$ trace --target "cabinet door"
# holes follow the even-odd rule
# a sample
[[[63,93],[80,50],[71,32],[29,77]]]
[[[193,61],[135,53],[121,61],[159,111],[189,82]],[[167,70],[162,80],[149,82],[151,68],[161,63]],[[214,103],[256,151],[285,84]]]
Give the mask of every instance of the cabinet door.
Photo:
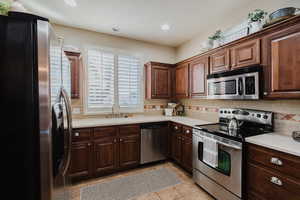
[[[112,138],[105,138],[97,140],[94,143],[94,156],[93,160],[94,164],[94,170],[96,174],[103,174],[103,173],[112,171],[118,167],[118,165],[117,160],[118,160],[117,156],[118,148],[117,150],[118,144],[117,146],[118,143],[116,138],[110,137]]]
[[[193,149],[192,144],[192,139],[188,137],[183,137],[182,140],[182,164],[185,169],[190,172],[192,172],[193,169],[192,160]]]
[[[189,64],[182,64],[184,65],[179,65],[175,70],[175,77],[176,81],[175,86],[175,94],[177,98],[188,98],[189,96]]]
[[[140,161],[140,136],[138,135],[133,135],[131,136],[122,137],[121,136],[119,146],[120,144],[120,166],[121,168],[125,168],[139,165]]]
[[[208,73],[208,57],[204,57],[192,62],[190,65],[190,95],[193,99],[193,97],[205,96],[206,94],[206,77]]]
[[[161,99],[167,98],[165,99],[171,98],[171,68],[167,67],[159,66],[153,66],[152,69],[152,73],[151,78],[152,78],[151,82],[152,86],[152,98],[156,98]]]
[[[253,40],[239,44],[230,49],[231,55],[231,68],[234,69],[252,65],[259,64],[260,64],[260,39],[257,39]]]
[[[267,88],[265,95],[272,98],[300,98],[300,46],[300,29],[299,25],[297,25],[267,36],[264,41],[264,48],[266,52],[265,57],[267,57],[267,65],[265,74],[268,75],[264,78],[270,83],[266,84]]]
[[[214,53],[210,56],[210,73],[214,73],[228,71],[230,68],[230,63],[229,59],[230,59],[229,53],[229,49],[221,49]]]
[[[80,53],[72,52],[65,52],[70,62],[71,70],[71,98],[76,99],[80,98],[80,66],[81,62],[80,57],[81,54]]]
[[[91,161],[92,151],[92,146],[90,142],[76,142],[78,143],[73,143],[71,148],[71,161],[69,171],[69,176],[73,178],[77,178],[86,177],[90,176],[92,173],[92,165]]]
[[[179,163],[181,163],[182,159],[182,135],[177,133],[172,133],[172,158]]]

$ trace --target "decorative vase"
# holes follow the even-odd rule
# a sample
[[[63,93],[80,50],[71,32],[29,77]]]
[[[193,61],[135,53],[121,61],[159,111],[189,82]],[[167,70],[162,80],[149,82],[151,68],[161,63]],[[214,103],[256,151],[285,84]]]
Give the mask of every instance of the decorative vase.
[[[216,48],[220,46],[220,41],[218,40],[213,40],[213,48]]]
[[[257,22],[252,22],[250,25],[250,34],[253,33],[260,31],[263,27],[263,25],[261,21],[255,21]]]

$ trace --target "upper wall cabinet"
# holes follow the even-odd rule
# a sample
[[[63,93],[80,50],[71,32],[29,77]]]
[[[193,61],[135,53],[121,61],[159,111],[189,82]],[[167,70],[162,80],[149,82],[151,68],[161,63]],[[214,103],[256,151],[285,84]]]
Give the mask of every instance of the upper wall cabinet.
[[[234,46],[230,49],[231,59],[231,69],[234,69],[247,66],[258,64],[260,64],[260,39],[256,39],[254,40],[248,41]]]
[[[202,57],[200,58],[195,60],[190,63],[190,96],[193,98],[201,97],[206,95],[206,79],[208,72],[208,61],[209,61],[208,57]]]
[[[182,64],[177,66],[175,70],[175,94],[176,98],[188,98],[189,96],[189,65],[187,62],[186,64]]]
[[[230,69],[230,54],[229,49],[225,48],[217,51],[215,53],[211,54],[210,59],[210,72],[213,73],[222,72],[226,71]]]
[[[71,52],[65,51],[65,53],[68,58],[70,62],[71,70],[71,97],[72,99],[76,99],[80,98],[80,68],[81,60],[80,62],[81,56],[81,54],[76,52]]]
[[[271,98],[300,98],[300,32],[300,25],[295,25],[288,28],[282,29],[278,32],[272,33],[266,36],[263,41],[264,56],[266,68],[265,66],[265,91],[264,96]]]
[[[148,62],[150,63],[145,64],[145,90],[146,98],[149,99],[168,99],[172,97],[172,88],[171,83],[172,73],[172,69],[173,65],[161,63],[152,62]]]

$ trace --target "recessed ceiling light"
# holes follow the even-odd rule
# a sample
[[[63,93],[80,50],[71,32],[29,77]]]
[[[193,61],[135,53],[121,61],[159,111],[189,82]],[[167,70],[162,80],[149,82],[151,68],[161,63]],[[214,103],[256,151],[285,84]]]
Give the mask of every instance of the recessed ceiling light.
[[[67,5],[72,7],[76,7],[77,5],[76,1],[74,0],[64,0]]]
[[[168,24],[165,24],[161,25],[161,30],[165,31],[169,31],[170,29],[170,25]]]

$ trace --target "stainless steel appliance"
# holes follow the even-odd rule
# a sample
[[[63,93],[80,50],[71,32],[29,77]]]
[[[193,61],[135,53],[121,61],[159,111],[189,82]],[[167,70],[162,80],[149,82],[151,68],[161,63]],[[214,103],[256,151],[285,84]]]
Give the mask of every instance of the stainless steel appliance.
[[[273,113],[271,112],[245,109],[220,109],[219,114],[219,123],[199,126],[193,129],[193,178],[196,183],[216,198],[220,200],[238,200],[243,199],[244,189],[243,178],[244,143],[246,137],[252,136],[260,134],[269,133],[273,131]],[[205,149],[204,149],[206,138],[214,141],[217,146],[217,166],[212,166],[204,160]]]
[[[208,93],[207,98],[210,99],[260,99],[260,84],[261,66],[253,66],[249,67],[243,68],[240,69],[222,73],[207,75],[207,89]]]
[[[1,65],[0,69],[1,91],[1,106],[8,109],[2,109],[2,115],[6,117],[1,121],[3,134],[2,139],[6,141],[3,145],[3,158],[7,163],[4,170],[8,177],[1,178],[7,187],[2,188],[2,195],[7,196],[11,199],[38,200],[65,200],[69,199],[69,194],[67,189],[68,180],[66,174],[70,161],[70,149],[71,133],[72,129],[70,100],[65,90],[62,86],[62,76],[56,78],[61,79],[58,82],[59,91],[55,102],[51,105],[50,80],[50,72],[52,69],[49,56],[52,45],[60,43],[55,36],[47,19],[33,15],[24,13],[10,12],[8,16],[0,16],[0,49],[1,57],[0,61]],[[62,54],[58,59],[56,66],[58,70],[62,70]],[[67,124],[63,124],[66,120]]]
[[[141,155],[140,164],[144,164],[152,162],[164,160],[166,159],[167,147],[167,127],[168,129],[167,123],[151,123],[149,124],[145,124],[141,125]]]

